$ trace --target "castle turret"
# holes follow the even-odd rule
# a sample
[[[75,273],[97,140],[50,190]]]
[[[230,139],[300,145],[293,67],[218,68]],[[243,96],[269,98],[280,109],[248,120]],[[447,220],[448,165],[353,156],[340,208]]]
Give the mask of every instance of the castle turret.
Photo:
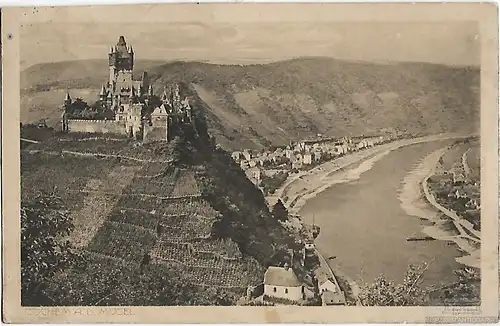
[[[69,92],[67,92],[64,100],[64,106],[66,106],[72,103],[72,100],[70,96]]]
[[[142,75],[141,83],[143,92],[146,93],[149,88],[149,80],[148,75],[146,71],[144,71]]]
[[[61,115],[61,129],[63,132],[67,132],[69,130],[68,125],[68,108],[69,106],[72,102],[72,100],[69,94],[69,92],[67,92],[65,98],[63,106],[63,111]]]
[[[131,103],[135,102],[135,101],[137,97],[137,95],[135,87],[132,87],[130,92],[130,96],[129,98]]]
[[[107,92],[104,85],[102,85],[101,91],[99,95],[101,101],[105,101],[106,99]]]
[[[167,87],[165,86],[164,85],[164,90],[162,95],[161,100],[163,104],[170,104],[170,103],[167,91]]]

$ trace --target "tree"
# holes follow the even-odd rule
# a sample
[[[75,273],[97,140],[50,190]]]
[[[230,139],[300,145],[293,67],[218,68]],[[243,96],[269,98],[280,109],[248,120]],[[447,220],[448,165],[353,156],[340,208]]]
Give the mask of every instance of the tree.
[[[422,264],[420,265],[410,265],[401,284],[396,284],[392,281],[387,280],[383,275],[379,277],[371,284],[363,286],[360,293],[360,299],[363,305],[368,306],[418,306],[424,304],[427,298],[428,290],[422,286],[422,275],[427,270],[428,264]]]
[[[45,304],[45,299],[42,293],[43,288],[48,278],[77,261],[79,256],[74,252],[69,243],[62,243],[61,238],[70,233],[73,227],[72,221],[67,211],[62,208],[62,202],[60,198],[53,194],[49,196],[39,196],[28,202],[23,202],[21,206],[21,296],[23,305],[40,305]]]
[[[436,290],[439,296],[439,301],[449,305],[476,305],[480,304],[480,294],[481,282],[479,269],[462,268],[454,271],[454,272],[458,279],[457,282]]]
[[[278,199],[277,203],[274,205],[272,213],[274,217],[280,221],[286,221],[288,218],[288,212],[281,199]]]

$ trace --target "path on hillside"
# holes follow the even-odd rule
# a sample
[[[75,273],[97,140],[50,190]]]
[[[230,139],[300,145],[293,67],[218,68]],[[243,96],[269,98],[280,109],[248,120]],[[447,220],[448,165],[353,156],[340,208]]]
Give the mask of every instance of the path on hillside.
[[[61,151],[32,150],[31,150],[23,150],[23,152],[27,152],[31,154],[43,153],[48,155],[61,156],[67,154],[77,156],[89,157],[104,158],[116,158],[130,160],[143,163],[172,163],[174,159],[166,160],[140,159],[140,158],[122,155],[116,154],[107,154],[96,152],[83,152],[63,150]]]

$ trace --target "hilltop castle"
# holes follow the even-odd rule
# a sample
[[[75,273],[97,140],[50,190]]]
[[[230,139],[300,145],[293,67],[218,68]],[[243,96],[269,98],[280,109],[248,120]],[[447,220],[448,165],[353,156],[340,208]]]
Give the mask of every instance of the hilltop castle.
[[[134,54],[132,46],[128,46],[124,37],[120,36],[116,45],[112,46],[108,54],[109,78],[107,82],[102,85],[98,101],[92,108],[95,114],[106,112],[105,116],[94,119],[89,119],[82,116],[82,112],[74,108],[75,104],[68,92],[63,103],[63,112],[61,118],[62,131],[67,132],[116,133],[128,135],[137,139],[148,140],[162,140],[169,141],[172,137],[172,130],[181,124],[188,124],[193,123],[191,106],[187,97],[182,99],[179,84],[165,86],[163,94],[159,97],[154,94],[153,87],[149,80],[147,72],[143,73],[141,80],[133,80]]]

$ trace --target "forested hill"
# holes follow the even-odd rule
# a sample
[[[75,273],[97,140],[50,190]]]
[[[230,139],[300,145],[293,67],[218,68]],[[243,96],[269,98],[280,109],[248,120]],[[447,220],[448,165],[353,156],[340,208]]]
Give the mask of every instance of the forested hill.
[[[468,67],[449,67],[440,65],[421,63],[380,64],[343,61],[322,57],[316,58],[302,58],[261,65],[220,65],[192,62],[173,62],[162,64],[150,61],[137,61],[137,75],[147,68],[158,92],[162,92],[163,83],[180,80],[190,84],[207,109],[207,117],[211,133],[217,136],[217,141],[226,148],[259,147],[269,144],[283,144],[319,133],[332,136],[374,133],[386,128],[422,133],[457,132],[473,132],[479,129],[479,69]],[[105,61],[84,62],[56,63],[31,67],[23,73],[22,120],[27,122],[45,117],[58,118],[58,112],[54,107],[54,99],[62,100],[64,90],[69,86],[76,95],[90,101],[97,96],[101,84],[106,78],[107,70]]]

